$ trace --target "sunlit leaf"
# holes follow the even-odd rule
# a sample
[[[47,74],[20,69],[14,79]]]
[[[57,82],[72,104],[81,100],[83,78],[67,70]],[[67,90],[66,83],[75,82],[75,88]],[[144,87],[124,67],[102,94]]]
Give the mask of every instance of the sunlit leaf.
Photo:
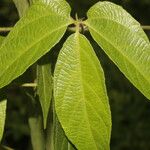
[[[107,95],[106,91],[105,84],[104,74],[100,64],[91,46],[87,39],[82,35],[77,33],[70,36],[64,45],[60,53],[57,61],[56,68],[54,75],[54,94],[56,111],[59,120],[69,140],[74,144],[77,149],[82,150],[108,150],[109,148],[110,137],[111,127],[111,119],[110,112]]]
[[[33,4],[29,9],[25,16],[20,19],[20,20],[6,38],[0,48],[0,88],[10,83],[11,81],[25,72],[27,68],[40,58],[42,56],[50,50],[55,44],[59,42],[59,41],[63,35],[67,27],[70,22],[70,6],[64,1],[60,1],[60,3],[54,1],[47,3],[47,1],[39,2]]]
[[[26,12],[29,6],[29,4],[28,0],[13,0],[15,4],[18,11],[20,17],[22,17]]]
[[[0,45],[1,45],[4,39],[4,37],[2,36],[0,36]]]
[[[59,149],[64,150],[75,150],[75,149],[72,145],[68,140],[59,122],[57,117],[55,118],[54,127],[54,149],[57,150],[61,150]]]
[[[121,7],[115,4],[108,2],[99,2],[90,9],[88,13],[88,19],[85,23],[87,24],[92,35],[95,40],[102,48],[111,59],[125,75],[149,100],[150,98],[150,43],[146,35],[137,21]]]

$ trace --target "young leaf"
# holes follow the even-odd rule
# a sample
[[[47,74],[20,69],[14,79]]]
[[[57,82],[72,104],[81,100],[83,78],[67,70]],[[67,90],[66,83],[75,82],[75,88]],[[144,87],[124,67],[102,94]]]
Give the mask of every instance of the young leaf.
[[[6,85],[12,81],[14,79],[20,75],[25,72],[25,70],[42,56],[46,53],[60,40],[64,33],[66,29],[68,24],[70,24],[71,20],[69,15],[70,13],[70,8],[67,3],[68,2],[63,1],[59,1],[62,3],[60,3],[53,1],[49,1],[49,3],[42,1],[44,2],[38,2],[33,4],[29,9],[25,16],[21,18],[14,28],[6,38],[0,48],[0,88]]]
[[[109,146],[111,127],[111,117],[105,85],[104,73],[98,60],[90,44],[86,38],[82,34],[77,33],[70,36],[64,45],[59,55],[54,76],[54,94],[56,111],[59,120],[68,138],[78,150],[108,150]]]
[[[0,103],[0,141],[1,141],[3,134],[5,121],[6,113],[6,100],[2,101]]]
[[[121,7],[112,3],[108,2],[99,2],[90,9],[88,13],[88,19],[85,23],[87,24],[92,35],[95,40],[102,48],[112,60],[125,75],[149,100],[150,98],[150,43],[146,35],[140,26],[140,24],[129,14]]]
[[[13,0],[15,4],[18,11],[20,17],[22,17],[26,12],[29,6],[29,4],[28,0]]]
[[[48,58],[47,57],[43,57],[38,64],[37,69],[37,82],[38,86],[37,89],[39,97],[40,102],[42,107],[44,122],[44,128],[46,128],[47,118],[49,110],[52,97],[52,81],[51,66],[49,61],[47,61]]]

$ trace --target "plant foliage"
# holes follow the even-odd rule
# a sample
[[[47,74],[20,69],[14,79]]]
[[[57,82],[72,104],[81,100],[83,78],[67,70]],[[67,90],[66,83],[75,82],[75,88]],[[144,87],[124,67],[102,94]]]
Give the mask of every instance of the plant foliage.
[[[51,149],[58,150],[62,149],[75,150],[75,149],[84,150],[90,149],[95,150],[110,150],[111,124],[111,116],[105,83],[104,73],[99,61],[89,41],[84,35],[80,33],[83,29],[88,28],[93,38],[102,48],[110,58],[133,84],[138,89],[150,100],[150,43],[146,35],[137,21],[121,7],[110,2],[100,2],[94,5],[87,13],[88,19],[84,21],[77,18],[75,20],[70,17],[71,9],[65,0],[36,0],[30,1],[30,7],[24,9],[21,7],[25,0],[20,1],[14,0],[20,15],[22,17],[4,40],[0,37],[0,87],[2,88],[24,73],[28,68],[36,62],[37,80],[37,94],[41,105],[43,116],[44,127],[41,130],[41,118],[39,121],[39,116],[33,120],[30,119],[32,139],[33,142],[38,141],[33,138],[37,138],[33,131],[40,123],[40,130],[36,132],[42,137],[43,144],[38,147],[40,149]],[[45,54],[53,48],[60,40],[64,34],[68,26],[73,24],[75,33],[69,36],[60,51],[55,68],[53,81],[50,61],[47,61]],[[2,101],[0,104],[0,140],[3,134],[6,106],[6,101]],[[33,143],[33,148],[37,147],[37,143]],[[54,99],[54,105],[52,105],[52,99]],[[46,131],[46,143],[44,135]]]

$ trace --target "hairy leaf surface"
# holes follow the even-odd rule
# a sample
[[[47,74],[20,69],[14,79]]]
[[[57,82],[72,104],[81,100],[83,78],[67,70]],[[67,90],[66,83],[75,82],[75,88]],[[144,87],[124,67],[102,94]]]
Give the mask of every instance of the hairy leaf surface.
[[[40,102],[42,107],[44,122],[44,128],[46,128],[47,119],[49,110],[50,109],[50,105],[52,97],[52,81],[51,66],[50,62],[45,61],[45,59],[49,59],[44,57],[43,57],[41,61],[38,63],[37,70],[37,84],[38,84],[37,88]]]
[[[57,150],[61,150],[59,149],[64,150],[75,150],[71,144],[68,140],[59,122],[56,116],[54,124],[54,149]]]
[[[25,16],[21,18],[9,35],[7,36],[2,45],[0,48],[0,88],[6,85],[12,81],[14,79],[20,75],[31,65],[38,59],[46,53],[60,40],[64,33],[66,29],[68,24],[70,24],[70,8],[66,2],[64,1],[60,1],[60,3],[53,1],[49,1],[49,3],[42,1],[44,2],[38,2],[33,4],[29,9]]]
[[[0,141],[1,141],[3,134],[5,122],[6,112],[6,100],[2,101],[0,103]]]
[[[4,37],[2,36],[0,36],[0,45],[1,45],[4,39]]]
[[[140,26],[140,24],[129,14],[121,7],[115,4],[108,2],[99,2],[90,9],[88,13],[88,19],[85,23],[87,24],[92,35],[95,40],[102,48],[112,60],[119,68],[132,83],[149,99],[150,99],[150,43],[146,35]]]
[[[29,6],[29,4],[28,0],[13,0],[15,4],[18,11],[20,17],[22,17],[26,12]]]
[[[70,36],[64,45],[60,53],[57,61],[56,68],[54,76],[54,94],[56,111],[59,120],[66,134],[70,141],[74,144],[77,149],[81,150],[85,150],[89,149],[94,150],[109,150],[109,144],[111,128],[111,119],[110,112],[106,90],[105,85],[104,73],[98,60],[89,42],[83,35],[77,33]]]

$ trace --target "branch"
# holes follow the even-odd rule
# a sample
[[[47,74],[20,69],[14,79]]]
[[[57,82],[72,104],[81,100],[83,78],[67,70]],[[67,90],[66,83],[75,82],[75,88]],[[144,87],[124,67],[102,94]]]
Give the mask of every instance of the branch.
[[[14,28],[12,27],[0,27],[0,32],[8,32],[12,30]],[[148,25],[144,25],[140,27],[144,28],[142,29],[145,30],[150,30],[150,26]],[[76,27],[68,27],[68,31],[75,32],[76,31]],[[88,28],[86,27],[84,27],[84,31],[88,31]]]

